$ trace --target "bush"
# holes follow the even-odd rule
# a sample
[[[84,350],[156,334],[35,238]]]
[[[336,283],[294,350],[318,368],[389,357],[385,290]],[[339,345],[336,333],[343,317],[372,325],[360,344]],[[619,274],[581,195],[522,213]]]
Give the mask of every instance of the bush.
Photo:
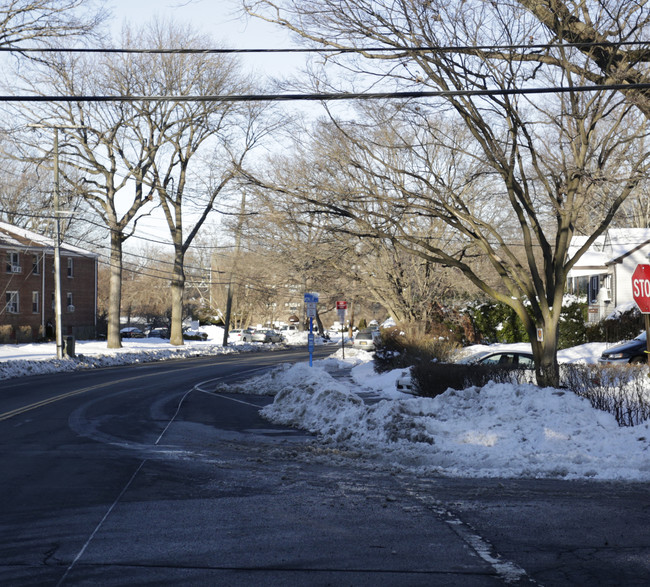
[[[633,339],[644,329],[644,322],[643,315],[639,312],[638,308],[635,307],[594,324],[589,324],[586,328],[586,342],[616,342]]]
[[[420,363],[425,363],[433,361],[449,361],[459,345],[446,339],[426,334],[408,334],[396,327],[388,329],[381,330],[381,339],[376,345],[376,349],[374,357],[374,365],[375,371],[380,373],[400,368],[405,368]]]
[[[411,374],[415,392],[419,395],[425,397],[434,397],[443,393],[449,388],[459,390],[474,386],[481,387],[492,381],[512,383],[521,383],[530,378],[530,373],[522,369],[496,365],[474,365],[450,363],[420,362],[411,367]]]
[[[467,310],[479,340],[489,343],[499,342],[504,343],[529,342],[529,337],[521,321],[513,309],[504,304],[492,301],[488,301],[476,306],[472,306]]]
[[[575,299],[567,303],[563,306],[558,329],[558,349],[562,349],[580,345],[587,342],[586,325],[588,306],[586,302]]]
[[[650,419],[650,389],[647,366],[641,365],[593,365],[572,364],[562,366],[561,372],[562,384],[572,392],[590,401],[593,408],[612,413],[620,426],[633,426]]]

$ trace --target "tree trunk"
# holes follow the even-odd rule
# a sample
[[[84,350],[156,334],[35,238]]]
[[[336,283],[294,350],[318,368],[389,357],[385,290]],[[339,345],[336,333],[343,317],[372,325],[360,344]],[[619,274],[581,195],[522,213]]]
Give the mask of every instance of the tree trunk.
[[[121,303],[122,277],[122,236],[120,232],[116,230],[111,230],[110,255],[109,293],[108,308],[108,319],[107,348],[121,348],[120,325]]]
[[[182,251],[176,251],[171,284],[171,321],[170,344],[180,346],[184,344],[182,333],[183,307],[183,298],[185,279],[183,266],[184,258]]]
[[[557,355],[558,333],[557,324],[553,323],[547,323],[543,325],[543,341],[537,341],[537,331],[529,332],[535,363],[535,368],[537,380],[537,384],[541,387],[559,387],[559,366],[557,360]]]

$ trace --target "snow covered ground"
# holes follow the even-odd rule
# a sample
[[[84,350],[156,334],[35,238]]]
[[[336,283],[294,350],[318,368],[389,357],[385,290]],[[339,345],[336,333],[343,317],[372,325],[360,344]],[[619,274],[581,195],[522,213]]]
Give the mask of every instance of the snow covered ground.
[[[421,473],[471,477],[527,477],[576,479],[650,481],[650,422],[628,428],[620,428],[612,415],[592,408],[589,402],[563,390],[541,389],[531,385],[495,384],[458,391],[451,390],[435,398],[418,398],[396,391],[395,382],[402,370],[377,375],[372,368],[371,353],[345,348],[345,360],[334,345],[331,358],[315,362],[311,368],[305,363],[286,365],[230,390],[276,396],[262,413],[273,422],[302,428],[318,434],[324,442],[334,447],[357,452],[379,464]],[[235,344],[225,349],[219,344],[223,332],[216,328],[205,342],[187,341],[185,347],[175,348],[161,339],[135,339],[123,341],[124,349],[108,350],[104,342],[77,342],[75,351],[83,357],[76,360],[56,360],[54,344],[0,345],[0,379],[25,375],[200,355],[271,349],[273,345]],[[560,362],[595,362],[605,344],[589,344],[559,352]],[[295,333],[288,344],[306,344],[306,333]]]
[[[275,395],[274,402],[263,410],[263,415],[273,422],[309,430],[334,447],[357,452],[378,463],[418,474],[436,474],[467,477],[509,477],[650,481],[650,422],[627,428],[619,427],[613,415],[593,409],[589,402],[568,391],[534,386],[491,383],[483,387],[458,391],[450,390],[435,398],[419,398],[396,391],[395,383],[402,370],[379,374],[374,373],[369,352],[346,349],[343,361],[340,350],[328,359],[315,362],[312,368],[304,364],[288,365],[230,389],[250,393]],[[565,362],[596,362],[604,345],[592,344],[563,351],[559,359]],[[350,367],[352,379],[337,377],[339,370]]]

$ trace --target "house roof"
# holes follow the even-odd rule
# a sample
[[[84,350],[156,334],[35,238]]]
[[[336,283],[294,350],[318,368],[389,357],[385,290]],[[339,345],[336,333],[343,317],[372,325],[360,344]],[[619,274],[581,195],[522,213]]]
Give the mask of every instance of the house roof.
[[[7,248],[16,248],[30,250],[40,250],[45,249],[49,252],[54,250],[54,239],[39,234],[29,230],[17,227],[8,223],[0,222],[0,247]],[[61,243],[60,247],[62,252],[69,255],[92,257],[96,257],[99,255],[69,244]]]
[[[649,244],[650,244],[650,229],[644,229],[639,228],[635,229],[611,229],[607,234],[607,239],[606,248],[611,248],[611,258],[607,263],[615,263],[632,253]]]
[[[650,245],[650,229],[636,228],[614,229],[608,229],[606,234],[599,237],[578,261],[574,269],[590,267],[590,268],[603,267],[607,265],[619,262],[627,256],[645,246]],[[568,254],[571,259],[589,238],[585,236],[576,236],[572,238]]]

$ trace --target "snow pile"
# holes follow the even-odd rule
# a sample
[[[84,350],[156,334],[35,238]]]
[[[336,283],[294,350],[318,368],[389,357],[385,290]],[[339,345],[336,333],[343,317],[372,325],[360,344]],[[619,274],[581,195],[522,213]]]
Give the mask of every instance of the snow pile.
[[[472,388],[461,391],[450,390],[435,398],[414,398],[389,389],[391,377],[370,378],[367,371],[357,371],[355,378],[363,377],[363,386],[378,385],[380,390],[394,398],[369,405],[365,404],[357,392],[359,386],[331,375],[331,367],[319,362],[311,368],[304,364],[283,367],[267,379],[267,392],[276,394],[274,402],[261,413],[275,423],[301,428],[320,435],[323,440],[363,454],[393,466],[419,472],[469,477],[529,477],[538,478],[650,480],[650,422],[631,428],[620,428],[612,415],[592,408],[589,402],[569,392],[549,388],[541,389],[534,386],[491,383],[482,388]],[[256,389],[262,389],[265,383],[259,378]]]
[[[162,339],[151,338],[149,339],[127,339],[122,342],[123,347],[119,349],[107,349],[106,342],[94,341],[77,341],[75,345],[76,359],[56,359],[56,347],[54,343],[0,345],[0,380],[30,375],[46,374],[96,368],[209,355],[217,355],[231,353],[237,350],[257,350],[262,346],[246,344],[229,346],[225,348],[209,341],[185,341],[184,346],[176,347]]]

